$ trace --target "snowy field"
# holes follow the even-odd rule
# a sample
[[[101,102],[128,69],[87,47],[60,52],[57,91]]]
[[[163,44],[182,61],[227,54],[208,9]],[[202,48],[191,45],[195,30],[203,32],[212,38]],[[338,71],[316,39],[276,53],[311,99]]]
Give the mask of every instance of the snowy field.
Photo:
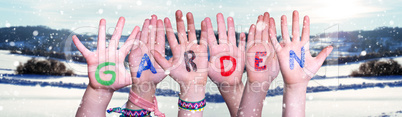
[[[384,113],[391,115],[396,114],[395,112],[402,110],[402,87],[392,88],[386,87],[384,88],[373,88],[354,90],[333,91],[329,92],[311,93],[307,93],[306,116],[374,116],[378,116]],[[43,87],[37,86],[33,87],[27,86],[21,86],[6,84],[0,84],[0,112],[2,116],[74,116],[85,89],[72,89],[52,87]],[[34,81],[38,81],[72,83],[88,83],[88,79],[85,77],[86,73],[86,64],[66,62],[72,70],[82,76],[72,77],[29,75],[22,76],[20,75],[13,75],[16,67],[20,62],[24,63],[33,56],[12,55],[7,51],[0,51],[0,75],[12,79],[24,79]],[[330,66],[323,66],[316,75],[331,77],[328,79],[314,79],[309,82],[309,86],[337,86],[340,84],[350,84],[375,83],[399,81],[401,78],[386,79],[364,78],[356,77],[350,78],[344,77],[349,75],[353,70],[358,69],[359,65],[364,61],[349,63],[344,65]],[[280,116],[282,107],[282,96],[275,96],[273,97],[267,97],[264,102],[263,116]],[[162,112],[166,113],[167,117],[177,116],[177,97],[171,97],[157,96],[159,107]],[[219,115],[230,115],[225,103],[208,103],[203,115],[207,117]],[[115,92],[112,100],[109,105],[109,108],[123,105],[127,101],[128,93]],[[158,88],[180,91],[178,85],[172,78],[168,77],[161,82],[165,85],[158,85]],[[270,88],[283,87],[283,81],[280,74],[273,82]],[[219,93],[215,85],[209,81],[207,85],[207,92],[213,94]],[[396,57],[395,60],[402,64],[402,57]],[[118,114],[108,114],[108,116],[118,116]],[[246,74],[244,74],[243,81],[246,81]]]
[[[333,116],[338,117],[343,116],[371,116],[379,115],[384,112],[395,112],[402,109],[402,93],[397,93],[402,91],[402,88],[368,88],[370,89],[338,91],[334,92],[311,93],[307,93],[306,116],[311,117],[315,116],[319,117],[326,116]],[[71,89],[48,87],[42,87],[38,86],[34,87],[19,86],[3,84],[0,84],[1,91],[0,94],[0,109],[1,115],[6,117],[23,116],[74,116],[84,91],[80,89]],[[267,97],[265,101],[264,101],[263,116],[273,116],[277,117],[281,116],[282,100],[282,96],[277,96],[273,97]],[[160,111],[165,113],[169,117],[177,116],[177,97],[167,97],[157,96]],[[226,103],[208,103],[204,112],[204,117],[210,117],[218,115],[228,115],[229,113],[225,104]],[[124,104],[127,100],[128,94],[115,92],[112,99],[108,107],[118,107]],[[106,114],[109,116],[119,116],[116,114]],[[25,110],[22,112],[19,110]]]

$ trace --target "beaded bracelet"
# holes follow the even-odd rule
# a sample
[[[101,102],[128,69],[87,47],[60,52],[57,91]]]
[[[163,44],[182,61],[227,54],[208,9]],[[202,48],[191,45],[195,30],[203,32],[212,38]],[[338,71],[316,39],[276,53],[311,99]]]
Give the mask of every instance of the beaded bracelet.
[[[202,101],[194,102],[188,102],[183,100],[179,98],[178,105],[180,109],[183,109],[189,111],[203,111],[205,106],[206,106],[206,100],[204,96],[204,99],[200,100]]]
[[[123,109],[119,107],[115,107],[117,108],[111,108],[107,110],[107,113],[115,112],[117,113],[121,113],[123,114],[119,116],[121,117],[141,117],[150,115],[151,111],[146,110],[144,109],[134,110],[125,108]]]

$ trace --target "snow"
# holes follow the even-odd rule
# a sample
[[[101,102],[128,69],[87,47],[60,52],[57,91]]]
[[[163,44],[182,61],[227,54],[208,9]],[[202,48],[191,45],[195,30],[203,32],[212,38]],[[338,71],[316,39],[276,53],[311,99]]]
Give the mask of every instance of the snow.
[[[394,112],[401,108],[402,108],[400,97],[402,97],[402,93],[394,93],[397,92],[401,92],[402,88],[389,88],[373,88],[358,90],[350,90],[330,92],[314,93],[308,93],[306,97],[314,97],[311,99],[307,98],[306,103],[306,116],[362,116],[379,115],[384,112]],[[2,112],[2,116],[74,116],[79,105],[83,94],[85,90],[79,89],[71,89],[48,87],[43,87],[37,86],[33,87],[19,86],[4,84],[0,84],[0,88],[3,89],[0,93],[0,105],[3,109],[0,112]],[[262,116],[281,116],[282,112],[282,96],[266,97]],[[177,116],[177,97],[167,97],[157,96],[158,103],[160,111],[166,114],[166,117]],[[208,103],[204,111],[204,116],[209,117],[219,115],[230,115],[225,103]],[[115,92],[108,107],[109,108],[122,106],[127,101],[128,93],[123,93]],[[115,113],[113,114],[107,114],[107,116],[115,116],[119,115]],[[24,110],[24,112],[16,113],[20,110]]]
[[[330,116],[340,117],[345,116],[377,116],[384,112],[394,112],[399,111],[402,107],[402,99],[401,101],[402,93],[394,93],[397,92],[401,92],[402,88],[368,88],[370,89],[352,90],[339,91],[316,93],[309,93],[305,96],[307,97],[306,104],[306,117],[319,116],[317,117]],[[281,108],[282,104],[282,96],[275,96],[266,98],[267,103],[264,107],[262,116],[281,116],[282,112]],[[312,96],[314,98],[309,101],[308,97]]]
[[[172,1],[168,0],[167,2],[166,0],[166,5],[169,6],[172,4]]]
[[[364,56],[368,53],[366,51],[362,51],[360,55]]]
[[[142,5],[142,1],[139,0],[135,3],[139,6],[141,6]]]
[[[40,33],[36,30],[33,31],[33,36],[36,36]]]
[[[394,25],[394,21],[392,20],[390,21],[389,22],[389,23],[391,26]]]
[[[308,93],[306,97],[306,116],[377,116],[383,113],[391,113],[401,110],[402,99],[401,101],[402,93],[394,93],[402,91],[402,87],[394,88],[384,87],[386,88],[372,88],[356,90],[347,90],[326,92],[314,93]],[[0,112],[5,116],[74,116],[79,104],[85,90],[81,89],[70,89],[53,87],[27,86],[19,86],[7,84],[0,84]],[[84,83],[88,84],[87,71],[86,63],[68,62],[62,59],[61,61],[67,64],[68,68],[72,69],[80,76],[49,76],[15,75],[14,71],[19,62],[23,63],[34,56],[26,56],[13,54],[9,54],[10,51],[0,50],[0,74],[7,78],[24,79],[34,81],[59,82],[68,83]],[[358,69],[359,65],[366,61],[362,61],[339,65],[324,66],[318,71],[317,76],[325,76],[329,78],[325,79],[313,79],[309,82],[309,86],[337,86],[340,84],[351,84],[374,83],[399,81],[398,78],[390,79],[373,79],[357,77],[348,78],[338,76],[348,76],[354,70]],[[282,96],[275,96],[273,97],[267,97],[264,102],[263,116],[281,116],[282,112]],[[164,112],[168,117],[173,116],[177,116],[177,97],[171,97],[157,96],[160,112]],[[225,103],[208,103],[204,111],[204,116],[229,115],[229,112]],[[108,108],[120,107],[127,101],[128,93],[115,92]],[[167,77],[156,87],[162,89],[171,89],[175,91],[180,91],[179,85],[170,77]],[[208,79],[206,91],[211,94],[219,94],[218,87]],[[283,82],[282,75],[281,74],[271,83],[270,90],[279,87],[283,87]],[[391,57],[395,60],[402,64],[402,57]],[[243,74],[243,84],[247,79],[245,74]],[[118,116],[118,114],[107,114],[107,116]],[[20,110],[24,110],[24,112],[14,113]],[[45,57],[38,57],[41,59],[45,59]]]
[[[98,9],[98,13],[97,11],[98,14],[103,14],[103,9]]]
[[[8,27],[12,26],[11,25],[10,23],[6,22],[5,26]]]
[[[15,43],[14,42],[10,42],[9,45],[11,46],[15,46]]]
[[[42,87],[38,86],[32,87],[16,86],[14,85],[0,84],[0,88],[4,90],[0,94],[0,105],[4,107],[2,111],[2,116],[74,116],[85,90],[77,89],[71,89],[48,87]],[[124,103],[123,98],[126,102],[128,94],[118,93],[114,93],[112,100],[109,105],[118,105]],[[24,110],[24,112],[19,112],[20,110]]]

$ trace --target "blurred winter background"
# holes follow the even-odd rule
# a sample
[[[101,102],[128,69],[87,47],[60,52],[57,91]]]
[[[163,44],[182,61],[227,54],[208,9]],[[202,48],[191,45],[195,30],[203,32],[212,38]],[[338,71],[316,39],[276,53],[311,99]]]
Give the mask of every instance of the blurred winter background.
[[[256,22],[257,16],[267,11],[276,19],[276,24],[280,24],[280,15],[287,15],[290,27],[292,10],[298,10],[301,16],[309,15],[311,20],[311,39],[310,49],[314,55],[327,45],[333,45],[335,48],[315,77],[310,81],[306,101],[306,116],[402,116],[402,73],[401,69],[402,35],[402,1],[392,0],[311,0],[307,1],[293,0],[271,0],[229,1],[203,0],[191,1],[161,0],[157,1],[137,0],[128,1],[120,0],[107,1],[103,0],[98,1],[66,0],[61,1],[45,0],[1,0],[0,5],[0,61],[0,110],[1,116],[74,116],[86,87],[88,80],[85,60],[71,42],[71,34],[77,34],[87,47],[92,50],[96,49],[97,31],[98,22],[102,17],[107,20],[107,31],[110,36],[118,19],[121,15],[127,19],[120,43],[124,42],[131,31],[136,26],[141,26],[144,19],[156,14],[160,18],[169,17],[174,25],[174,12],[179,9],[185,13],[190,12],[194,13],[196,27],[199,31],[201,21],[206,17],[211,17],[216,31],[216,14],[220,12],[226,17],[230,16],[234,18],[237,32],[246,32],[251,24]],[[170,117],[177,115],[177,102],[179,90],[178,84],[168,77],[158,86],[157,95],[160,110]],[[263,116],[280,116],[282,107],[282,93],[283,81],[280,74],[273,82],[264,101]],[[204,112],[204,116],[229,116],[229,112],[215,85],[209,81],[207,85],[207,96],[208,105]],[[115,93],[108,107],[115,107],[123,105],[127,100],[129,88],[124,88]],[[171,56],[170,49],[167,43],[166,49],[168,56]],[[243,82],[248,77],[244,73]],[[108,114],[108,116],[118,116],[118,114]],[[279,25],[276,30],[280,30]]]

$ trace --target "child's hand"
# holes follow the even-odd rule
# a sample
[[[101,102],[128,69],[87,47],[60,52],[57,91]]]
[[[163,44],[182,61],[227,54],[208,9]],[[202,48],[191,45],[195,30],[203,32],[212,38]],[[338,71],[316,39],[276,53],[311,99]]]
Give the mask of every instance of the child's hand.
[[[136,36],[139,31],[139,27],[137,26],[135,27],[130,36],[121,48],[117,50],[119,42],[124,25],[125,19],[121,16],[116,26],[115,30],[107,48],[106,49],[106,44],[105,40],[106,36],[105,32],[106,26],[106,21],[103,19],[100,20],[99,29],[97,50],[94,52],[89,51],[80,41],[74,34],[73,40],[78,49],[86,59],[88,66],[89,86],[95,89],[104,89],[110,91],[114,91],[121,88],[131,84],[131,77],[129,72],[125,70],[124,62],[125,58],[132,46],[134,41],[134,37]]]
[[[169,19],[165,17],[165,23],[167,38],[173,54],[173,57],[167,60],[163,57],[164,53],[153,51],[155,58],[172,78],[179,83],[180,87],[180,93],[179,98],[185,101],[196,102],[201,100],[205,98],[205,87],[207,79],[208,60],[207,47],[206,38],[207,40],[206,26],[205,21],[202,21],[201,25],[201,31],[200,44],[197,44],[197,41],[195,29],[193,16],[190,12],[186,14],[187,20],[187,24],[188,36],[187,36],[185,27],[184,22],[182,18],[182,13],[179,9],[176,13],[176,20],[179,44],[178,43],[173,31],[171,23]],[[186,110],[180,109],[178,115],[180,117],[185,116],[202,117],[202,111],[192,112]]]
[[[269,21],[270,15],[266,12],[263,16],[261,14],[258,18],[257,24],[255,25],[251,25],[249,32],[247,44],[247,50],[246,54],[247,58],[247,64],[246,64],[248,80],[250,82],[266,82],[271,83],[277,76],[279,72],[279,65],[277,56],[273,47],[271,43],[270,42],[268,33]]]
[[[166,76],[163,70],[157,62],[156,63],[154,57],[151,53],[151,51],[157,51],[164,54],[165,52],[165,37],[162,20],[158,20],[156,15],[151,15],[152,19],[145,19],[142,30],[135,38],[134,45],[130,53],[129,58],[130,69],[133,82],[131,89],[132,92],[144,99],[155,104],[153,101],[155,98],[156,85],[163,80]],[[130,101],[128,101],[126,105],[128,109],[144,109]]]
[[[266,95],[269,89],[271,83],[277,76],[279,72],[279,65],[277,57],[273,47],[270,42],[268,33],[269,21],[270,17],[268,11],[263,15],[259,15],[256,25],[251,25],[250,30],[248,36],[246,58],[247,56],[247,74],[248,80],[245,86],[241,102],[238,112],[238,117],[261,116],[263,106],[262,102],[266,99]]]
[[[139,35],[137,35],[134,45],[130,53],[129,57],[129,61],[131,73],[134,85],[151,85],[155,87],[161,81],[167,76],[164,71],[157,62],[156,63],[154,57],[151,53],[152,50],[156,51],[160,53],[165,53],[165,38],[162,20],[158,20],[156,15],[152,15],[152,20],[146,19],[144,22],[142,30]]]
[[[210,57],[208,75],[213,82],[217,84],[221,84],[223,83],[231,86],[240,84],[243,85],[241,81],[244,69],[245,61],[245,35],[243,32],[240,36],[241,40],[239,43],[239,47],[236,46],[235,28],[234,21],[232,17],[228,17],[227,20],[228,30],[226,30],[225,22],[224,17],[220,12],[217,16],[218,29],[219,37],[219,45],[215,36],[210,18],[204,18],[207,24],[208,30],[208,41],[210,53]]]
[[[210,54],[209,66],[208,71],[208,75],[213,82],[216,83],[221,94],[225,101],[225,102],[229,109],[231,116],[236,116],[237,112],[243,92],[244,87],[242,81],[242,77],[245,65],[245,35],[243,32],[240,36],[240,41],[237,48],[236,42],[234,21],[232,17],[228,17],[227,20],[228,30],[226,30],[225,22],[223,16],[220,12],[217,16],[218,29],[219,37],[219,45],[215,36],[210,18],[205,18],[208,30],[208,42]]]
[[[270,26],[269,32],[272,44],[278,56],[281,70],[284,80],[285,84],[289,85],[294,84],[302,84],[307,86],[308,81],[312,78],[319,69],[328,55],[330,54],[333,48],[329,46],[325,48],[319,53],[317,57],[312,57],[309,50],[310,28],[310,21],[308,16],[304,17],[303,23],[301,41],[299,38],[299,15],[297,11],[293,11],[292,34],[292,41],[291,41],[288,33],[287,22],[286,16],[282,16],[281,21],[281,30],[283,38],[283,46],[280,45],[277,40],[276,35],[274,20],[272,17],[269,22]]]
[[[165,17],[165,22],[166,32],[168,40],[173,56],[170,60],[167,60],[163,57],[164,53],[154,51],[155,57],[156,59],[167,72],[170,72],[170,76],[182,86],[185,85],[196,85],[205,86],[207,80],[208,60],[207,45],[206,38],[207,38],[205,21],[202,22],[200,42],[197,45],[197,40],[194,23],[194,19],[192,13],[187,13],[187,26],[188,36],[187,36],[184,22],[182,18],[183,17],[182,13],[179,9],[176,13],[176,20],[179,44],[177,40],[173,31],[171,23],[169,19]],[[183,94],[186,92],[180,92]]]
[[[305,16],[303,23],[303,27],[301,39],[300,41],[299,36],[299,16],[297,11],[294,11],[293,14],[292,33],[293,37],[291,42],[288,33],[286,16],[282,16],[281,21],[281,29],[284,44],[280,45],[276,38],[276,34],[274,20],[271,18],[269,22],[270,26],[269,32],[272,44],[278,56],[281,71],[285,83],[284,87],[283,102],[283,117],[305,116],[306,89],[309,81],[319,69],[323,63],[326,57],[329,55],[333,48],[329,46],[325,48],[319,53],[317,57],[312,57],[309,51],[310,25],[309,17]]]
[[[97,50],[94,52],[89,51],[80,41],[74,34],[73,40],[78,49],[83,55],[86,59],[88,66],[88,70],[89,84],[85,92],[80,105],[77,111],[76,115],[77,117],[96,116],[106,116],[105,113],[106,108],[109,103],[114,91],[131,84],[131,77],[129,72],[125,70],[124,62],[125,58],[129,51],[132,47],[134,39],[139,31],[139,27],[136,26],[127,40],[122,47],[118,51],[117,49],[122,32],[125,20],[123,17],[120,17],[112,37],[111,38],[107,49],[105,40],[106,36],[105,32],[106,27],[106,23],[104,19],[101,19],[99,26],[98,37]]]

